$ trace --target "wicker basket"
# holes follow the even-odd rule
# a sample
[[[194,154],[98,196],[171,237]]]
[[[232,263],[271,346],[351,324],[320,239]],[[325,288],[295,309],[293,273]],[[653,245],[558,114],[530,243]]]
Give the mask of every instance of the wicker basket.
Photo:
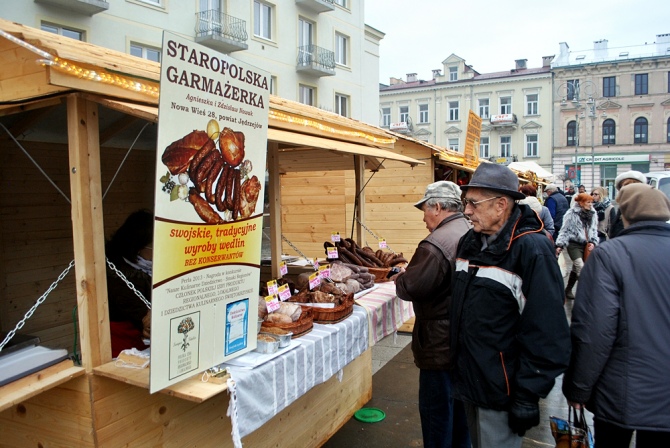
[[[387,277],[387,276],[391,269],[390,267],[386,268],[368,268],[368,272],[374,275],[375,277],[374,283],[378,283],[386,282],[390,281]]]
[[[312,309],[305,309],[309,307],[302,307],[302,311],[300,317],[297,321],[285,324],[282,324],[263,321],[261,331],[262,331],[268,328],[279,328],[293,333],[292,339],[305,334],[311,331],[314,322]]]
[[[337,323],[347,318],[353,312],[354,298],[354,293],[350,293],[345,295],[340,305],[333,308],[320,308],[304,306],[303,309],[308,308],[312,309],[314,322],[324,324]]]

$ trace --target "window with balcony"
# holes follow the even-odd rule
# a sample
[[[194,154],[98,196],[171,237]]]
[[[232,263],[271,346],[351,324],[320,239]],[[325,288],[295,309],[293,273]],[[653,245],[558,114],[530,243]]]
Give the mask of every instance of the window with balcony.
[[[610,77],[604,77],[603,80],[603,97],[615,97],[616,95],[616,77],[612,76]]]
[[[449,121],[459,121],[459,101],[452,101],[448,102],[448,113]]]
[[[615,123],[613,119],[608,119],[603,122],[602,129],[602,145],[613,145],[617,142],[615,136],[616,128]]]
[[[538,99],[539,95],[537,94],[529,94],[527,95],[526,96],[526,115],[538,115]]]
[[[481,137],[480,140],[480,158],[484,159],[488,159],[490,156],[489,137]]]
[[[488,119],[489,117],[489,99],[487,98],[485,99],[478,99],[479,116],[483,119]]]
[[[274,7],[271,5],[258,0],[254,0],[254,36],[270,40],[272,39],[273,26],[272,25],[273,21]]]
[[[640,117],[635,120],[634,125],[634,143],[648,143],[648,123],[647,119],[643,117]]]
[[[60,35],[81,41],[85,41],[85,35],[84,31],[78,30],[72,28],[64,27],[56,24],[45,22],[41,22],[41,30],[45,31]]]
[[[500,157],[511,157],[511,136],[501,136],[500,139]]]
[[[161,50],[158,48],[151,47],[132,42],[130,44],[130,53],[131,55],[150,60],[156,62],[160,62]]]
[[[635,95],[643,95],[648,94],[648,74],[635,74]]]
[[[348,65],[348,60],[347,56],[348,52],[348,37],[340,33],[336,33],[335,59],[335,62],[340,65],[344,65],[344,66]]]
[[[526,152],[525,157],[539,157],[538,140],[538,134],[528,134],[525,136],[526,144]]]
[[[419,107],[419,123],[429,123],[429,115],[428,104],[420,104]]]
[[[571,121],[567,124],[567,146],[576,146],[577,144],[577,124],[575,120]]]
[[[575,99],[579,99],[579,82],[578,78],[573,80],[568,80],[567,83],[567,100],[571,101]]]
[[[512,98],[510,97],[501,97],[500,100],[500,114],[511,114],[512,112]]]
[[[299,102],[306,105],[315,106],[316,97],[316,93],[315,88],[301,84],[299,87]]]
[[[385,107],[381,109],[381,126],[384,127],[389,127],[391,122],[391,108],[389,107]]]
[[[409,106],[400,106],[399,108],[399,112],[400,122],[408,123],[409,113]]]
[[[341,116],[348,117],[348,111],[349,97],[343,94],[335,93],[335,112]]]
[[[459,139],[457,138],[449,138],[448,141],[448,148],[455,151],[459,151]]]
[[[347,8],[347,0],[334,0],[334,3],[344,8]]]
[[[449,67],[449,81],[457,81],[458,79],[458,67]]]

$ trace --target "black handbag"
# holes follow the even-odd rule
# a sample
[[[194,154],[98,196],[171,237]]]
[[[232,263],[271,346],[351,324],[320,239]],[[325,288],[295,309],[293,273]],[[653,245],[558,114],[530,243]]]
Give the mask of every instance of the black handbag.
[[[556,442],[556,448],[594,448],[594,442],[592,433],[586,421],[583,406],[579,411],[570,405],[568,413],[568,420],[562,418],[553,416],[550,417],[550,426],[552,434]]]

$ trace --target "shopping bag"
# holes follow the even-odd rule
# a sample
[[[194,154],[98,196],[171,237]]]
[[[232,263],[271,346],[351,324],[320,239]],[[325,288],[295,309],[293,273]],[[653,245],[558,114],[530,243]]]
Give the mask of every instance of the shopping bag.
[[[550,426],[552,434],[556,442],[556,448],[594,448],[593,436],[586,422],[583,407],[579,413],[574,407],[570,406],[567,420],[559,417],[550,416]]]

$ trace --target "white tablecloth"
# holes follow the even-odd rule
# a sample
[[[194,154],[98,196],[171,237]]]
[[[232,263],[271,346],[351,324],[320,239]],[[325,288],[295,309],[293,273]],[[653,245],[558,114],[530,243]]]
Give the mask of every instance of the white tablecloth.
[[[370,329],[370,346],[387,336],[394,333],[408,320],[414,316],[413,306],[411,302],[404,301],[397,297],[394,282],[385,282],[377,284],[374,290],[360,297],[356,298],[355,303],[367,309]]]
[[[228,369],[235,384],[231,399],[236,409],[236,416],[232,418],[234,435],[237,430],[241,438],[257,429],[313,387],[326,381],[361,354],[368,348],[368,319],[366,311],[361,307],[354,305],[353,314],[338,324],[315,324],[311,332],[299,338],[300,344],[295,348],[251,370],[241,367],[223,364]]]

